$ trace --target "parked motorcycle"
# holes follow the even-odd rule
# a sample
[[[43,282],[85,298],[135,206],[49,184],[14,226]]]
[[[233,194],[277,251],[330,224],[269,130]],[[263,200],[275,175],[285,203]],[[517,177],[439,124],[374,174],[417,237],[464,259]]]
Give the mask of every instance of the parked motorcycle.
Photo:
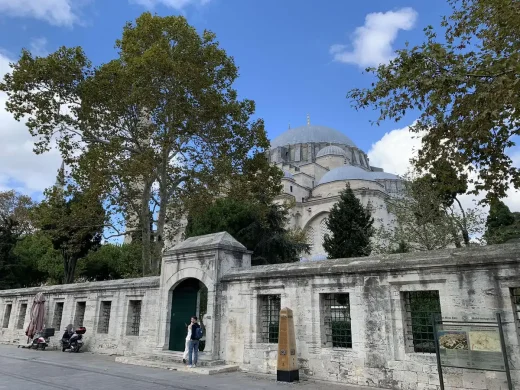
[[[35,336],[29,348],[36,349],[45,350],[49,344],[50,340],[50,337],[54,336],[55,332],[54,328],[45,328],[39,333]]]
[[[82,338],[86,331],[86,327],[80,327],[75,330],[71,330],[74,328],[70,324],[65,330],[61,340],[62,352],[68,350],[71,352],[79,352],[83,345],[83,341]]]

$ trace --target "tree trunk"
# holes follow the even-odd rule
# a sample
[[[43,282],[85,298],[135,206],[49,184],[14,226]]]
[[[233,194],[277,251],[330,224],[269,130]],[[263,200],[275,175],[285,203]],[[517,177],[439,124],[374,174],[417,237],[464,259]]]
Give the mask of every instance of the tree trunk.
[[[462,217],[462,223],[461,228],[464,242],[467,247],[471,246],[470,245],[470,240],[469,233],[467,229],[467,220],[465,212],[460,202],[457,197],[454,198],[458,204],[461,211]]]
[[[169,191],[167,169],[167,164],[169,163],[165,157],[159,172],[159,196],[160,200],[159,211],[157,222],[157,229],[156,242],[153,261],[153,268],[155,273],[159,275],[162,255],[162,251],[164,246],[164,232],[167,210],[169,199]]]
[[[64,266],[64,274],[63,283],[65,284],[69,284],[74,282],[76,263],[77,263],[77,259],[72,256],[67,255],[65,250],[62,250],[62,255]]]
[[[454,244],[455,244],[456,248],[461,248],[462,246],[459,235],[458,234],[457,229],[453,222],[453,213],[452,211],[452,216],[450,216],[447,209],[443,210],[445,211],[446,216],[448,219],[450,227],[450,234],[452,235]]]
[[[154,266],[156,274],[159,274],[165,239],[165,229],[166,217],[171,196],[171,191],[172,191],[183,182],[188,179],[188,176],[181,176],[171,183],[168,177],[168,164],[170,164],[169,158],[169,154],[166,154],[159,172],[159,195],[160,199],[159,212],[157,222],[157,242],[155,248],[156,249],[154,258],[155,262]]]
[[[152,271],[152,250],[151,239],[150,216],[150,208],[149,204],[151,195],[151,184],[149,180],[144,182],[144,187],[142,192],[140,212],[140,220],[142,236],[141,238],[142,242],[142,252],[143,272],[143,276],[151,275]]]

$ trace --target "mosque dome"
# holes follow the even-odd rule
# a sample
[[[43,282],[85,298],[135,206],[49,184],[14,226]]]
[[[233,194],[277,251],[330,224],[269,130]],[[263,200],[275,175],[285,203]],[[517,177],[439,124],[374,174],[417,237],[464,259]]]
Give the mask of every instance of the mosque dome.
[[[355,147],[354,142],[349,137],[338,131],[324,126],[306,124],[308,125],[290,129],[286,131],[271,141],[271,148],[273,148],[304,143],[315,143],[324,142],[329,143],[342,144]]]
[[[334,145],[329,145],[319,150],[319,151],[316,156],[317,158],[320,157],[331,155],[346,157],[346,154],[344,150],[338,146]]]
[[[345,165],[331,170],[324,175],[319,182],[318,185],[332,182],[336,181],[353,180],[358,180],[375,181],[376,179],[373,175],[372,177],[373,172],[366,171],[362,169],[355,166]]]

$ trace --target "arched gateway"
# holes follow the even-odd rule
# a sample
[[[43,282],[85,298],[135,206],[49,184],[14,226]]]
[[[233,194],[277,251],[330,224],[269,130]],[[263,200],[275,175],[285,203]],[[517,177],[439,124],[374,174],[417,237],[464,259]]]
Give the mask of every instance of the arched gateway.
[[[211,358],[218,358],[220,317],[217,311],[218,304],[217,300],[220,278],[232,268],[247,268],[251,266],[251,252],[226,232],[189,238],[165,253],[163,257],[160,286],[160,319],[157,350],[184,351],[186,327],[193,315],[199,317],[204,327],[205,335],[204,353]]]
[[[188,278],[179,283],[174,289],[172,293],[172,301],[170,321],[169,344],[169,350],[174,351],[184,351],[185,347],[184,338],[179,336],[186,334],[186,329],[192,316],[197,316],[204,326],[203,318],[207,311],[207,297],[208,289],[202,282],[194,278]]]

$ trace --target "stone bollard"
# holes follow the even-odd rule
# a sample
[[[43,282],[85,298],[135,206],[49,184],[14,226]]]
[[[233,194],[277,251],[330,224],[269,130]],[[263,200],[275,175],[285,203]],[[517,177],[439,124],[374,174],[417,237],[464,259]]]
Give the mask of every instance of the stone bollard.
[[[291,309],[287,308],[283,308],[280,312],[278,348],[277,375],[277,381],[288,382],[299,381],[299,372],[296,354],[296,346],[293,313]]]

